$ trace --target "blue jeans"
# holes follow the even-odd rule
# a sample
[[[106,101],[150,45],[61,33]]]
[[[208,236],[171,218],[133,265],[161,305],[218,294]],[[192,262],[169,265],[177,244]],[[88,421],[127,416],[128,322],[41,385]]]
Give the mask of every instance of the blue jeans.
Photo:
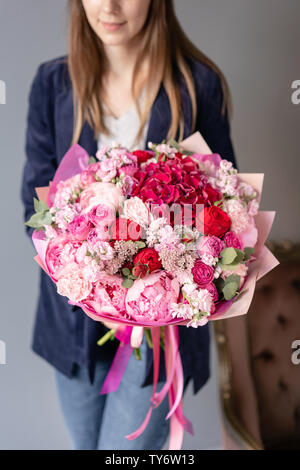
[[[164,420],[169,410],[168,393],[157,408],[153,409],[148,425],[142,434],[133,440],[129,440],[124,436],[136,430],[142,423],[151,404],[150,400],[153,389],[152,385],[141,387],[144,379],[146,364],[146,340],[144,336],[140,349],[142,355],[139,361],[133,353],[130,359],[117,391],[104,395],[100,395],[101,388],[111,365],[111,360],[101,360],[96,363],[94,384],[90,384],[86,368],[78,366],[73,377],[69,378],[55,368],[55,375],[59,399],[63,415],[73,443],[73,449],[80,450],[93,450],[97,449],[114,450],[159,450],[163,448],[169,433],[169,420]],[[157,391],[161,390],[165,382],[158,382]],[[186,389],[187,380],[185,380],[184,393]]]

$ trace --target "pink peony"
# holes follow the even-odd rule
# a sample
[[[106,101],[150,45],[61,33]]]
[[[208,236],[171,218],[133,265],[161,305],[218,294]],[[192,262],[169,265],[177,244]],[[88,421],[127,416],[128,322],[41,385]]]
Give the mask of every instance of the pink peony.
[[[47,269],[52,279],[56,282],[58,277],[59,273],[65,266],[61,257],[64,246],[68,243],[68,239],[64,237],[59,237],[50,241],[49,242],[46,250],[45,257],[45,261]]]
[[[214,278],[214,271],[212,267],[208,265],[207,265],[202,261],[199,259],[197,259],[194,264],[192,271],[194,281],[198,284],[199,287],[206,287],[206,285],[210,283]]]
[[[209,236],[202,236],[197,243],[197,251],[199,255],[200,256],[201,256],[205,253],[210,255],[214,257],[219,257],[220,253],[225,247],[225,243],[217,237],[213,235]]]
[[[81,214],[74,218],[74,220],[68,225],[69,233],[73,239],[79,240],[83,240],[87,238],[89,232],[93,227],[92,223],[90,222],[86,214]]]
[[[96,182],[91,184],[81,193],[80,200],[81,206],[84,213],[88,213],[93,207],[100,204],[104,204],[110,207],[116,211],[120,206],[124,199],[121,189],[114,184],[109,182]]]
[[[128,314],[137,321],[141,321],[146,323],[160,320],[164,322],[171,320],[172,316],[171,304],[177,301],[180,290],[180,286],[178,280],[174,278],[165,271],[161,271],[159,272],[153,273],[141,279],[135,280],[133,286],[129,288],[126,298],[126,309]]]
[[[87,299],[85,303],[88,307],[92,307],[97,313],[110,314],[116,317],[126,316],[125,305],[125,300],[127,292],[127,289],[122,286],[122,278],[119,276],[113,275],[108,275],[103,273],[99,281],[95,285],[93,293],[92,299]]]

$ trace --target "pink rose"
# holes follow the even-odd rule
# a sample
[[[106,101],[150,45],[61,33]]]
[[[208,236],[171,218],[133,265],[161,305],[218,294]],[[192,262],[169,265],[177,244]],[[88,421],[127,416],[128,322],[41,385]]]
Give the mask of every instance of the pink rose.
[[[83,170],[80,174],[80,186],[84,188],[91,184],[95,182],[95,177],[93,172],[91,172],[89,166],[87,169]]]
[[[145,277],[144,278],[135,280],[133,286],[129,288],[126,298],[126,311],[131,317],[137,321],[150,322],[158,321],[160,320],[164,322],[172,320],[171,305],[174,301],[176,304],[180,291],[180,286],[177,279],[172,279],[172,276],[165,271],[159,271],[161,272],[152,273]]]
[[[93,207],[88,214],[88,217],[91,222],[96,226],[101,225],[109,225],[114,221],[116,216],[115,212],[112,208],[107,206],[104,204],[100,204],[98,205]]]
[[[193,278],[195,282],[200,286],[198,287],[206,287],[206,285],[210,283],[214,278],[214,271],[212,267],[208,265],[207,265],[202,261],[198,259],[194,262],[194,266],[192,269]]]
[[[57,285],[57,291],[60,295],[68,297],[72,303],[76,303],[81,301],[87,298],[91,292],[93,287],[92,283],[84,279],[82,271],[76,263],[71,263],[66,266],[59,274]]]
[[[226,244],[226,247],[232,247],[241,250],[243,249],[243,245],[239,236],[233,232],[231,231],[230,231],[226,233],[223,239]]]
[[[205,253],[210,255],[214,257],[219,257],[220,253],[225,247],[225,243],[217,237],[213,235],[209,236],[202,236],[197,243],[197,251],[199,255],[200,256],[201,256]]]
[[[88,237],[89,232],[93,227],[92,223],[89,220],[86,214],[81,214],[74,218],[74,220],[70,223],[68,227],[71,237],[77,240],[84,240]]]

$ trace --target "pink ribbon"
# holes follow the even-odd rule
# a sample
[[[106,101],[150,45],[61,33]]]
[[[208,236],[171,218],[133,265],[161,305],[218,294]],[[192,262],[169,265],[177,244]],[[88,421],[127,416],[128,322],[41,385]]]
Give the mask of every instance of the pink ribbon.
[[[170,433],[169,450],[180,450],[182,446],[183,434],[184,429],[194,436],[193,425],[184,415],[182,409],[183,377],[183,372],[179,349],[179,340],[178,327],[175,325],[169,325],[165,327],[165,354],[166,376],[166,382],[160,392],[156,393],[157,384],[159,372],[160,344],[160,335],[158,327],[151,328],[151,332],[153,345],[153,391],[151,401],[152,403],[142,424],[136,431],[124,437],[130,440],[134,439],[143,433],[150,419],[153,409],[160,405],[166,394],[169,390],[169,404],[170,410],[165,419],[171,418],[170,423]]]
[[[169,391],[169,412],[165,419],[170,419],[170,431],[169,450],[180,450],[182,446],[183,436],[184,430],[194,435],[193,425],[184,415],[182,407],[183,381],[183,371],[179,348],[179,334],[177,325],[169,325],[165,327],[165,352],[166,382],[160,391],[156,392],[159,374],[160,354],[160,327],[155,327],[151,328],[151,332],[153,347],[153,389],[150,407],[143,422],[137,430],[125,437],[130,440],[132,440],[141,435],[146,428],[151,417],[153,409],[160,405]],[[128,326],[124,329],[117,330],[115,336],[120,340],[120,344],[101,390],[100,394],[105,394],[117,390],[131,355],[132,351],[132,347],[130,343],[130,339],[133,326]]]
[[[112,364],[101,389],[100,395],[116,391],[121,381],[123,375],[127,366],[129,360],[132,353],[132,348],[130,344],[130,339],[133,326],[126,326],[126,328],[117,330],[115,334],[115,337],[120,340],[120,344],[116,353],[113,360]]]

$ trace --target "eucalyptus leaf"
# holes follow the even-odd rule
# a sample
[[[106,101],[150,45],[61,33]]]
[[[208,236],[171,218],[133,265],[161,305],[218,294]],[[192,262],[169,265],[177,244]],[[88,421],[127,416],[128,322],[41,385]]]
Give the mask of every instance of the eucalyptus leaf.
[[[244,249],[245,257],[245,261],[248,261],[253,253],[254,253],[255,249],[252,247],[245,247]]]
[[[38,200],[37,198],[34,198],[34,208],[35,212],[41,212],[49,210],[47,203],[42,200]]]
[[[239,263],[243,260],[244,256],[244,252],[243,251],[239,249],[235,249],[237,257],[236,255],[236,257],[234,261],[234,263]]]
[[[125,276],[128,276],[130,274],[130,270],[128,268],[124,268],[123,267],[122,272]]]
[[[234,261],[237,255],[236,251],[233,247],[229,247],[224,249],[223,249],[220,254],[221,254],[221,260],[222,264],[229,265]]]
[[[126,288],[130,288],[133,284],[135,282],[131,279],[125,278],[124,280],[123,278],[122,285],[122,286]]]
[[[233,298],[237,292],[237,290],[238,286],[236,282],[229,282],[228,284],[227,282],[223,288],[224,299],[229,300]]]
[[[225,280],[225,285],[231,282],[235,282],[239,287],[240,281],[240,276],[235,274],[232,274],[228,276]]]
[[[240,263],[224,264],[220,262],[219,261],[218,266],[220,266],[222,270],[236,270],[240,265]]]

